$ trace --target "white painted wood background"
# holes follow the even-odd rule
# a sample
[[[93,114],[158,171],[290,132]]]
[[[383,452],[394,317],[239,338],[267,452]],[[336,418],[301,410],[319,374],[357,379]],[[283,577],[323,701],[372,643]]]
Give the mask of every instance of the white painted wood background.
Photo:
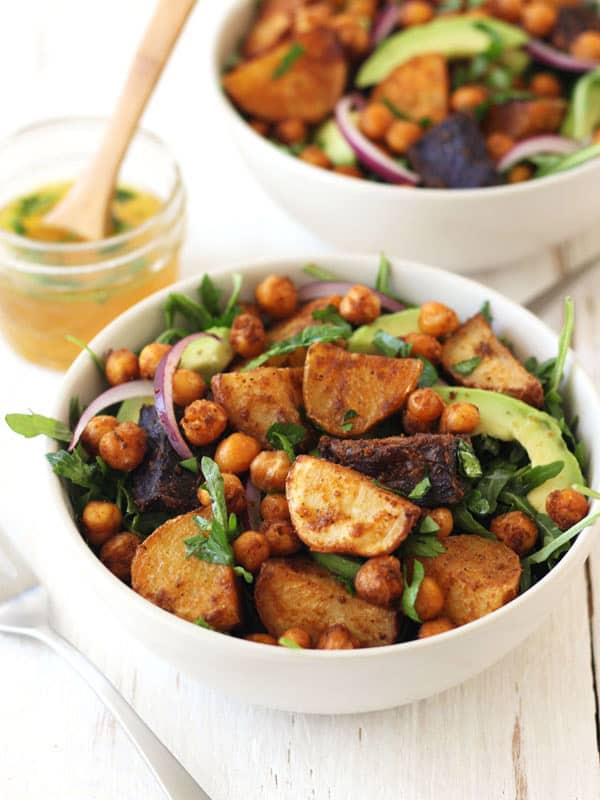
[[[537,634],[499,664],[464,685],[429,700],[386,712],[348,717],[305,717],[243,706],[194,683],[132,641],[86,596],[66,597],[59,570],[50,569],[43,552],[52,545],[52,531],[46,528],[38,483],[40,448],[16,439],[0,423],[0,523],[23,541],[38,571],[51,587],[56,626],[97,663],[215,799],[377,800],[595,800],[600,797],[600,775],[593,656],[600,665],[600,619],[592,604],[600,602],[600,548]],[[59,659],[36,643],[0,637],[0,798],[8,800],[156,800],[163,797],[127,740],[87,687]],[[228,0],[201,0],[146,117],[146,124],[170,142],[182,165],[190,193],[190,228],[183,269],[187,275],[240,259],[285,254],[326,252],[327,248],[278,210],[254,183],[231,146],[214,110],[207,103],[206,52],[215,18]],[[29,121],[64,114],[109,112],[135,42],[153,5],[152,0],[0,0],[0,74],[3,79],[0,136]],[[597,234],[482,279],[517,299],[525,299],[600,246]],[[60,376],[22,363],[0,339],[0,411],[50,408]],[[600,385],[600,352],[597,344],[600,322],[600,266],[573,287],[577,303],[576,345]],[[557,328],[559,307],[549,307],[543,316]]]

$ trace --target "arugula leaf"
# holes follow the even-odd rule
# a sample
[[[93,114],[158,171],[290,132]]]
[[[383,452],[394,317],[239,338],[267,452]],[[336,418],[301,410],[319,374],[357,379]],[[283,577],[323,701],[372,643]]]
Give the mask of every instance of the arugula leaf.
[[[353,558],[333,554],[313,552],[311,551],[310,556],[316,563],[330,571],[345,587],[350,594],[354,595],[355,591],[354,586],[354,579],[363,562]]]
[[[72,434],[68,427],[58,420],[40,415],[32,413],[26,414],[6,414],[5,419],[8,426],[16,433],[28,438],[32,438],[40,435],[44,435],[61,442],[70,442]]]
[[[326,308],[318,309],[312,312],[312,316],[315,320],[326,323],[331,323],[343,327],[348,324],[347,321],[342,318],[336,307],[330,304]]]
[[[232,273],[232,292],[226,305],[225,309],[221,315],[214,318],[211,327],[231,327],[233,321],[239,314],[241,310],[238,304],[239,298],[241,291],[243,279],[240,273]]]
[[[525,496],[529,494],[532,490],[560,474],[564,466],[564,461],[556,461],[545,465],[539,465],[535,467],[527,466],[518,471],[512,478],[509,484],[509,489],[517,494]]]
[[[66,479],[77,486],[89,489],[97,488],[98,483],[98,472],[96,464],[92,463],[86,463],[82,458],[77,449],[70,453],[65,450],[60,450],[55,453],[50,453],[46,454],[46,458],[51,465],[54,473],[61,477]]]
[[[194,474],[199,474],[199,468],[198,461],[196,457],[192,457],[187,459],[186,459],[179,462],[179,466],[185,469]]]
[[[286,647],[290,649],[305,649],[303,647],[293,640],[287,637],[281,636],[278,640],[278,644],[281,646]]]
[[[272,79],[277,80],[287,73],[292,67],[296,61],[304,55],[305,49],[300,43],[294,42],[285,54],[279,64],[272,73]]]
[[[545,392],[546,392],[554,370],[556,362],[556,358],[552,358],[540,363],[535,356],[532,356],[523,363],[526,370],[541,382]]]
[[[326,343],[349,338],[352,332],[351,326],[346,323],[343,327],[336,325],[320,325],[310,326],[293,336],[275,343],[266,351],[248,363],[241,371],[247,371],[260,366],[274,356],[290,353],[301,347],[307,347],[315,343]]]
[[[454,527],[464,533],[478,535],[486,538],[495,540],[496,536],[475,519],[468,508],[464,499],[453,509]]]
[[[158,343],[173,344],[189,335],[191,331],[184,328],[168,328],[159,335],[155,340]]]
[[[137,513],[128,524],[128,528],[144,537],[148,536],[173,516],[165,512],[153,512]]]
[[[407,496],[411,500],[419,500],[424,498],[430,490],[432,485],[430,480],[429,475],[425,475],[425,477],[418,482]]]
[[[421,584],[425,575],[424,567],[420,561],[413,560],[412,582],[408,583],[406,565],[403,565],[404,588],[401,603],[402,610],[405,615],[417,623],[421,623],[421,620],[415,608],[415,604]]]
[[[284,450],[288,456],[292,464],[295,459],[295,446],[302,441],[306,434],[306,430],[303,426],[290,423],[274,423],[268,430],[266,434],[266,438],[268,442],[273,448]]]
[[[468,478],[473,479],[481,478],[483,474],[482,466],[471,445],[463,439],[459,439],[457,445],[457,457],[459,468],[463,475]]]
[[[202,303],[206,310],[214,317],[220,315],[220,298],[222,294],[222,290],[218,289],[213,282],[208,274],[204,274],[198,291]]]
[[[203,618],[201,617],[200,617],[195,620],[194,619],[194,624],[200,627],[213,631],[215,630],[215,628]]]
[[[433,386],[437,383],[439,378],[437,370],[429,360],[421,356],[416,356],[423,364],[423,370],[418,383],[419,388],[425,388]]]
[[[234,573],[239,576],[242,577],[247,584],[253,584],[254,576],[240,565],[236,565],[233,569]]]
[[[465,499],[466,506],[472,513],[482,517],[490,514],[490,506],[489,502],[478,489],[475,489],[469,493]]]
[[[69,404],[69,426],[70,430],[74,430],[81,416],[82,412],[80,401],[78,396],[71,396]]]
[[[499,499],[502,504],[514,510],[520,510],[528,516],[533,519],[541,533],[544,546],[558,538],[561,534],[560,530],[548,515],[537,511],[526,498],[519,495],[509,489],[505,489],[501,494]]]
[[[560,549],[570,542],[582,531],[597,521],[600,517],[600,511],[587,516],[575,525],[563,532],[559,532],[558,536],[544,545],[541,549],[527,556],[523,561],[529,564],[538,564],[546,561]]]
[[[409,356],[412,350],[413,345],[382,330],[378,330],[375,334],[373,343],[383,355],[394,358],[398,357],[405,358]]]
[[[488,511],[483,513],[493,514],[496,511],[498,498],[501,493],[515,473],[516,467],[508,462],[501,462],[492,465],[479,481],[476,488],[480,495],[486,502],[488,507]]]
[[[321,281],[339,281],[339,277],[333,272],[314,263],[310,263],[303,267],[303,272],[311,277]]]
[[[177,293],[170,293],[165,304],[164,311],[167,328],[173,328],[176,314],[180,314],[192,327],[195,330],[203,330],[211,326],[212,322],[212,317],[204,307],[187,296]]]
[[[482,456],[497,456],[500,454],[501,444],[500,440],[494,438],[486,434],[480,434],[473,438],[473,443],[478,454]]]
[[[475,357],[458,362],[452,365],[451,369],[461,375],[466,376],[472,374],[472,373],[482,361],[482,356],[475,356]]]
[[[428,534],[437,533],[440,529],[440,527],[433,517],[426,515],[421,520],[418,529],[420,533],[424,534]]]
[[[213,516],[213,521],[216,521],[227,533],[230,520],[227,513],[225,497],[224,482],[219,468],[215,461],[205,455],[201,460],[201,470],[206,482],[206,487],[211,499],[211,504]]]
[[[559,345],[558,354],[552,372],[549,383],[548,392],[557,391],[559,387],[563,377],[565,365],[574,330],[574,305],[572,297],[569,296],[564,299],[564,320],[563,325],[559,339]]]
[[[446,552],[445,547],[435,533],[411,533],[402,544],[398,551],[398,555],[403,559],[410,557],[434,557]]]
[[[488,35],[490,43],[484,55],[490,61],[498,59],[504,53],[504,45],[503,40],[496,30],[484,20],[478,20],[474,26]]]
[[[491,308],[490,301],[486,300],[482,305],[479,312],[489,324],[491,324],[493,320],[493,317],[491,312]]]
[[[586,486],[579,484],[575,483],[571,485],[571,488],[583,495],[593,499],[600,500],[600,493]]]
[[[67,334],[64,338],[68,341],[86,352],[92,360],[97,368],[102,378],[105,378],[105,366],[100,358],[89,346],[89,345],[73,335]]]

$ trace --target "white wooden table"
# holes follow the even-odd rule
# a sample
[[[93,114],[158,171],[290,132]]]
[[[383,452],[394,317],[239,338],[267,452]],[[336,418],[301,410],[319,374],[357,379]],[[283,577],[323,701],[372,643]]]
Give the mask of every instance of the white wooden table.
[[[600,777],[593,651],[600,665],[600,621],[593,616],[594,601],[600,604],[600,547],[538,633],[500,663],[468,683],[429,700],[386,712],[348,717],[305,717],[243,706],[188,679],[132,641],[90,598],[68,597],[60,577],[71,565],[50,569],[43,552],[52,545],[53,530],[46,528],[39,482],[40,447],[16,438],[0,423],[0,522],[21,540],[52,593],[55,625],[97,663],[214,798],[349,800],[368,798],[414,800],[594,800],[600,797]],[[0,797],[10,800],[158,800],[162,795],[121,731],[91,693],[59,659],[35,643],[0,637]],[[206,0],[199,5],[145,121],[170,143],[182,165],[190,193],[190,228],[183,272],[192,274],[237,260],[290,253],[327,252],[327,248],[279,211],[254,183],[228,141],[214,110],[206,104],[206,53],[215,11],[227,0]],[[31,120],[68,113],[108,112],[135,42],[153,0],[0,0],[0,73],[3,77],[0,135]],[[27,409],[48,412],[61,377],[21,362],[0,339],[0,413]],[[518,299],[526,299],[600,245],[597,235],[527,262],[481,278]],[[594,339],[600,329],[600,266],[573,288],[577,303],[576,346],[600,385],[600,353]],[[543,316],[557,328],[560,309],[552,306]]]

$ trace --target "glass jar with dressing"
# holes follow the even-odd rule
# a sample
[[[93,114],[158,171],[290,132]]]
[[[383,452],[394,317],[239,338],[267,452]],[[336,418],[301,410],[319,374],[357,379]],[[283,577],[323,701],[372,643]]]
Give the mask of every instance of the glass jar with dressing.
[[[92,118],[50,120],[21,130],[0,144],[0,331],[20,354],[37,364],[62,369],[68,366],[80,350],[73,340],[87,342],[112,319],[145,296],[173,282],[177,278],[179,253],[185,230],[185,193],[179,169],[162,142],[149,132],[139,131],[132,141],[122,167],[112,211],[113,231],[109,238],[94,242],[77,242],[70,237],[44,228],[41,219],[61,198],[88,163],[97,146],[105,126],[105,120]]]

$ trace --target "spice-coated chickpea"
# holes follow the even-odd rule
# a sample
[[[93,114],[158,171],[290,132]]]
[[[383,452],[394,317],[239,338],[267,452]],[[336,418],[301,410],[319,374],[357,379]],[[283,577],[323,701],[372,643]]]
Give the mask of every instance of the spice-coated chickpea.
[[[490,9],[493,15],[508,22],[514,23],[519,21],[521,16],[523,5],[523,0],[492,0],[490,7]]]
[[[253,437],[239,432],[235,432],[219,443],[215,453],[214,459],[222,472],[228,472],[238,474],[248,470],[252,462],[261,449],[259,442]]]
[[[227,425],[227,416],[223,407],[216,402],[204,399],[200,399],[193,402],[185,408],[184,415],[180,423],[186,437],[191,444],[198,446],[204,446],[216,440],[224,431]]]
[[[122,384],[139,378],[139,366],[137,356],[130,350],[123,348],[111,352],[106,359],[105,368],[105,372],[107,380],[111,386]]]
[[[557,12],[555,8],[542,0],[535,0],[522,8],[521,21],[526,31],[533,36],[543,38],[549,35],[555,26],[557,19]]]
[[[277,124],[275,130],[275,134],[278,140],[288,145],[300,143],[305,141],[308,133],[306,124],[300,119],[291,118],[282,121]]]
[[[252,633],[244,636],[245,640],[253,642],[267,645],[278,646],[277,640],[272,636],[268,634],[262,633]]]
[[[429,360],[432,364],[436,364],[441,361],[442,353],[442,347],[439,341],[429,334],[413,332],[403,337],[405,342],[412,345],[410,356],[415,357],[420,356]]]
[[[510,151],[514,145],[514,140],[506,134],[501,132],[497,132],[489,135],[486,140],[486,147],[490,156],[494,161],[498,161]]]
[[[98,455],[100,442],[104,434],[114,430],[119,424],[118,420],[114,416],[106,415],[99,415],[92,418],[85,427],[81,437],[81,441],[87,452],[92,455]]]
[[[122,515],[120,509],[113,503],[101,501],[90,501],[85,506],[82,513],[82,521],[85,531],[85,535],[88,542],[92,547],[100,547],[112,536],[120,530],[122,523]]]
[[[201,375],[193,370],[185,369],[178,369],[174,372],[172,381],[173,401],[176,405],[183,406],[187,406],[197,400],[201,399],[206,393],[206,385]]]
[[[431,620],[439,616],[443,610],[445,598],[442,590],[438,583],[431,577],[425,576],[420,585],[414,605],[416,611],[421,620],[426,621]]]
[[[334,167],[334,172],[350,177],[358,178],[362,178],[362,173],[359,167],[354,165],[339,165]]]
[[[324,151],[319,147],[315,145],[309,145],[303,149],[299,156],[301,160],[305,161],[313,166],[325,169],[332,169],[332,162]]]
[[[263,519],[270,522],[278,520],[284,520],[286,521],[290,519],[290,513],[288,504],[285,494],[274,493],[272,494],[267,494],[262,500],[260,504],[260,513]]]
[[[520,556],[522,556],[531,551],[535,546],[538,536],[538,530],[534,521],[528,516],[520,511],[513,511],[497,516],[491,520],[490,531],[501,541]]]
[[[476,84],[462,86],[452,93],[450,100],[451,107],[455,111],[471,111],[485,103],[488,97],[488,92],[486,88]]]
[[[293,642],[303,649],[308,649],[312,648],[312,641],[309,633],[304,629],[300,627],[293,627],[288,629],[283,633],[281,638]]]
[[[296,34],[309,32],[318,27],[322,27],[327,25],[330,19],[332,12],[331,8],[326,3],[317,3],[313,5],[300,7],[296,10],[294,24],[294,30]]]
[[[267,137],[269,131],[269,124],[263,120],[257,119],[252,119],[249,123],[253,130],[261,136]]]
[[[224,492],[227,510],[231,513],[239,514],[243,512],[246,507],[246,495],[244,487],[238,476],[231,473],[222,473],[222,477],[224,484]]]
[[[438,617],[437,619],[431,620],[424,623],[419,627],[418,638],[421,639],[428,638],[451,630],[456,627],[447,617]]]
[[[235,318],[231,328],[230,339],[230,343],[234,351],[244,358],[253,358],[260,354],[265,348],[266,338],[265,328],[259,317],[253,314],[243,313]]]
[[[246,301],[239,301],[238,305],[239,305],[241,309],[243,314],[249,314],[255,316],[259,319],[261,319],[261,313],[259,307],[254,303]]]
[[[558,527],[562,530],[566,530],[574,525],[586,516],[588,512],[588,502],[585,496],[573,489],[569,489],[551,491],[546,500],[546,510],[548,514]]]
[[[516,164],[509,172],[507,176],[507,183],[518,183],[527,181],[531,179],[533,175],[533,170],[528,164]]]
[[[438,419],[443,413],[445,406],[444,402],[434,390],[430,388],[422,388],[414,391],[408,397],[406,409],[411,415],[420,421],[427,422],[432,422]]]
[[[287,277],[275,275],[270,275],[259,283],[255,291],[255,295],[256,301],[261,310],[268,314],[275,319],[282,319],[290,316],[297,310],[297,291],[293,282]]]
[[[395,556],[378,556],[369,559],[359,568],[354,580],[354,584],[357,595],[364,600],[377,606],[390,607],[396,603],[402,596],[404,585],[400,562]]]
[[[440,507],[433,509],[427,511],[427,516],[430,516],[439,527],[439,530],[436,534],[438,538],[444,538],[451,535],[454,525],[453,515],[450,509],[445,507]]]
[[[147,438],[145,431],[137,424],[133,422],[122,422],[114,430],[105,434],[100,441],[99,448],[99,455],[113,469],[129,472],[133,470],[142,463],[146,452]]]
[[[381,313],[381,304],[378,296],[370,289],[362,285],[355,285],[349,289],[340,302],[339,311],[340,315],[347,321],[355,325],[359,325],[371,323],[379,317]]]
[[[384,139],[386,134],[394,119],[393,114],[385,104],[378,102],[372,102],[365,107],[360,116],[359,121],[359,127],[362,133],[370,139],[374,141],[380,141]]]
[[[285,482],[291,466],[290,460],[286,452],[282,450],[274,451],[263,451],[257,454],[250,465],[250,474],[253,484],[262,491],[283,491],[285,488]]]
[[[559,98],[562,94],[562,86],[559,80],[554,74],[545,72],[535,74],[531,79],[529,87],[531,91],[538,96],[550,98]]]
[[[336,33],[341,45],[354,56],[360,56],[367,53],[370,47],[371,43],[369,32],[361,23],[360,21],[351,15],[345,14],[340,14],[333,17],[331,21],[330,26]]]
[[[586,31],[578,35],[570,47],[571,54],[577,58],[593,61],[600,61],[600,32],[594,31]]]
[[[266,536],[262,533],[255,531],[246,531],[239,536],[233,543],[233,552],[235,561],[248,571],[254,573],[258,571],[263,563],[270,557],[270,546]]]
[[[408,27],[425,24],[433,18],[434,14],[434,10],[430,3],[419,0],[409,0],[400,7],[399,16],[399,21],[402,27]]]
[[[476,405],[468,403],[452,403],[445,408],[440,420],[440,433],[465,434],[471,433],[478,427],[480,420],[480,415],[479,410]]]
[[[387,145],[392,152],[398,155],[402,155],[406,154],[411,146],[422,137],[423,129],[419,124],[411,121],[398,119],[393,122],[386,133],[385,140]]]
[[[285,520],[275,520],[277,521],[261,524],[261,531],[265,536],[269,544],[271,557],[284,557],[293,555],[301,550],[303,545],[290,522]]]
[[[165,356],[171,349],[171,345],[155,342],[145,346],[140,353],[138,361],[139,367],[140,377],[144,379],[153,379],[159,364]]]
[[[317,649],[335,650],[342,649],[356,649],[360,647],[359,641],[351,633],[345,625],[341,624],[335,624],[325,629],[320,635],[316,645]]]
[[[125,582],[129,582],[131,577],[131,565],[140,541],[137,535],[129,532],[121,532],[109,539],[101,548],[99,555],[101,561],[116,577]]]
[[[410,435],[431,432],[435,427],[433,422],[421,420],[416,417],[407,410],[405,409],[402,413],[402,424],[405,434]]]
[[[436,337],[444,336],[453,333],[459,326],[459,320],[454,310],[441,303],[432,301],[424,303],[421,307],[419,314],[418,323],[420,331],[431,336]]]

